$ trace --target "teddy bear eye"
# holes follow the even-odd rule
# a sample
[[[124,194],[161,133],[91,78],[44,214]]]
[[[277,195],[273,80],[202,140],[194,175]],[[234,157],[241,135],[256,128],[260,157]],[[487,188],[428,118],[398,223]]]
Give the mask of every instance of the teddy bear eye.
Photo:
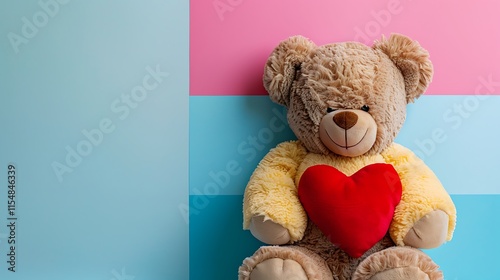
[[[362,110],[366,112],[368,112],[370,108],[368,107],[370,106],[364,105],[361,107],[361,111]]]
[[[336,110],[336,109],[329,107],[327,109],[327,113],[330,113]]]

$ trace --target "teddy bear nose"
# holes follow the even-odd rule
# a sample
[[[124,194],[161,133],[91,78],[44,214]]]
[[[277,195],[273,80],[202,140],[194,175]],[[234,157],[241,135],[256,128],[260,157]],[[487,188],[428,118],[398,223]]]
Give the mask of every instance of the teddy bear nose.
[[[357,122],[358,118],[357,114],[349,111],[345,111],[347,112],[340,112],[334,115],[333,117],[333,121],[340,127],[346,130],[347,130],[354,126]]]

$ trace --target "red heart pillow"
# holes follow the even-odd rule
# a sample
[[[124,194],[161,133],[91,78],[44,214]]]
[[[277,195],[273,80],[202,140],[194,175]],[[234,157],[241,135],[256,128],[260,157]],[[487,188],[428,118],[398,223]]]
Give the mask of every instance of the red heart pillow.
[[[318,165],[310,167],[304,172],[299,182],[298,192],[299,198],[310,219],[312,220],[331,242],[353,257],[359,257],[381,240],[387,232],[393,217],[394,211],[401,199],[402,189],[400,178],[393,166],[389,164],[378,163],[366,166],[351,176],[347,176],[333,167],[326,165]]]

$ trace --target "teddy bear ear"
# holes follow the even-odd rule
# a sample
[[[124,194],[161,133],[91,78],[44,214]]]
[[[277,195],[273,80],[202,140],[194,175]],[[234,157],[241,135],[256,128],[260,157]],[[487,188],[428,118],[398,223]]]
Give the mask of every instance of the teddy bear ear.
[[[422,94],[423,94],[430,83],[433,75],[433,67],[429,57],[428,51],[421,47],[419,43],[405,36],[398,34],[393,34],[387,39],[384,37],[373,45],[373,49],[379,49],[389,57],[397,67],[403,75],[406,92],[407,102],[408,103],[412,102]]]
[[[269,95],[272,100],[277,103],[288,107],[291,87],[293,82],[296,78],[296,74],[307,57],[316,46],[313,42],[306,38],[301,36],[293,36],[283,41],[273,50],[268,59],[265,66],[263,78],[263,84]]]

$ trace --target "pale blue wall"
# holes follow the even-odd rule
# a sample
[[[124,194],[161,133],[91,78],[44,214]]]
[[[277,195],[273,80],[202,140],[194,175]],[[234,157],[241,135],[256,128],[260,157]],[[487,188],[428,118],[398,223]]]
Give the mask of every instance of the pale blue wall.
[[[188,279],[188,225],[179,213],[178,206],[188,204],[188,62],[189,6],[186,1],[64,1],[1,1],[0,6],[0,206],[0,279],[10,280],[53,279],[92,279],[96,280],[149,279]],[[8,271],[7,258],[10,234],[7,230],[7,165],[11,161],[17,166],[16,220],[16,273]],[[83,153],[80,160],[72,151]],[[84,130],[93,139],[93,143],[87,139]],[[39,3],[53,3],[47,6]]]

